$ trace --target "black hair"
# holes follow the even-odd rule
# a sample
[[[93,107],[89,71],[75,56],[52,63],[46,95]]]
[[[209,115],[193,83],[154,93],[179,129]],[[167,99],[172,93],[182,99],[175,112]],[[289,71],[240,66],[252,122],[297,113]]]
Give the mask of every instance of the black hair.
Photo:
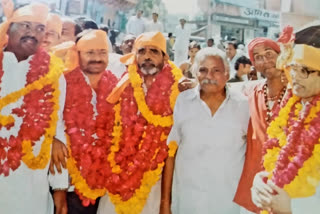
[[[83,31],[82,27],[77,23],[75,23],[75,31],[74,35],[76,36]]]
[[[209,38],[207,41],[209,42],[210,40],[213,44],[214,43],[214,39],[213,38]]]
[[[238,70],[240,65],[241,64],[245,65],[247,64],[252,65],[251,61],[250,60],[250,59],[245,56],[243,56],[239,57],[236,61],[234,66],[235,70]]]
[[[82,26],[84,30],[89,29],[99,29],[97,24],[96,23],[96,22],[91,19],[85,19],[83,22],[83,26]]]
[[[170,32],[168,33],[168,37],[170,37],[174,35],[172,34],[174,33]]]
[[[237,49],[238,45],[235,41],[227,41],[227,45],[233,45],[234,49]]]
[[[108,35],[109,31],[109,27],[106,25],[102,24],[101,26],[100,24],[100,30],[102,30],[106,32]]]

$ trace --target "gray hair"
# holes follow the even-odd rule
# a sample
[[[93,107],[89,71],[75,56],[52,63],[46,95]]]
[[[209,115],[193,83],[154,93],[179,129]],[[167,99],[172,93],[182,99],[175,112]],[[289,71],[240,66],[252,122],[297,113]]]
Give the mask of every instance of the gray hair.
[[[229,64],[227,60],[226,56],[224,52],[217,48],[211,47],[206,47],[208,48],[204,48],[197,52],[196,56],[195,57],[194,63],[192,66],[192,73],[194,77],[198,76],[196,75],[200,67],[200,64],[208,57],[217,57],[221,59],[224,65],[224,69],[229,73]]]

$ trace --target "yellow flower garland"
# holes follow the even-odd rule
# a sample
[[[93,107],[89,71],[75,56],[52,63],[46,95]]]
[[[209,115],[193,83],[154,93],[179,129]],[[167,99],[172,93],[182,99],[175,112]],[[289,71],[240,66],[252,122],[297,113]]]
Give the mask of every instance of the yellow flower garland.
[[[142,80],[137,72],[137,65],[133,64],[135,65],[129,65],[128,71],[129,75],[129,78],[134,91],[134,96],[139,110],[145,119],[150,123],[156,126],[167,127],[168,127],[172,126],[173,122],[173,120],[172,115],[167,116],[155,115],[153,113],[149,108],[145,100],[145,95],[142,87],[141,86],[143,82],[143,80]],[[171,88],[170,103],[171,108],[173,109],[175,104],[176,99],[179,93],[178,84],[179,79],[182,77],[182,73],[180,69],[178,69],[172,62],[168,62],[172,68],[171,72],[174,78],[174,83]]]
[[[164,164],[165,163],[160,163],[162,164],[158,164],[158,168],[155,170],[146,172],[143,177],[140,188],[136,190],[134,196],[129,199],[128,201],[122,201],[121,197],[118,195],[108,194],[112,203],[115,205],[115,209],[117,213],[118,214],[140,214],[142,211],[144,207],[149,194],[153,186],[157,183],[160,178]]]
[[[169,157],[174,157],[177,149],[178,147],[178,145],[176,141],[171,141],[168,146],[169,148],[169,152],[168,153]]]
[[[284,190],[289,194],[291,198],[308,197],[314,195],[317,187],[320,181],[320,160],[319,156],[320,152],[320,138],[319,140],[319,144],[315,145],[312,156],[304,162],[303,167],[299,169],[298,174],[295,178],[291,183],[284,186]],[[264,157],[264,166],[269,173],[272,178],[272,173],[275,168],[278,157],[282,147],[286,145],[286,136],[282,128],[286,125],[289,118],[289,113],[292,106],[300,99],[294,95],[288,102],[286,106],[280,110],[279,115],[270,125],[267,131],[269,138],[275,138],[279,139],[279,143],[281,148],[276,147],[272,149],[268,149],[266,154]],[[306,125],[305,128],[308,128],[308,124],[316,115],[320,110],[320,101],[318,101],[316,105],[312,107],[309,114],[305,120]],[[300,110],[303,108],[299,102],[295,107]],[[297,111],[295,111],[295,114],[300,113]]]
[[[44,140],[41,145],[41,148],[39,154],[35,157],[33,153],[32,145],[31,141],[25,139],[22,143],[22,151],[24,155],[21,160],[31,169],[42,169],[46,167],[48,163],[51,156],[50,154],[52,142],[56,132],[56,125],[58,120],[59,100],[60,91],[59,90],[59,84],[57,80],[56,82],[52,84],[54,90],[52,99],[51,99],[54,104],[53,109],[53,111],[50,116],[51,120],[49,124],[49,126],[46,130],[44,136]]]
[[[59,93],[60,95],[58,79],[62,73],[63,69],[63,65],[61,60],[51,54],[49,70],[48,74],[44,76],[23,88],[4,97],[0,99],[0,109],[11,103],[15,102],[27,94],[34,90],[40,90],[45,86],[51,84],[54,90],[53,94],[53,98],[51,99],[54,104],[53,111],[50,116],[51,120],[49,126],[45,131],[44,140],[41,145],[41,148],[39,153],[36,158],[33,153],[32,144],[29,140],[24,140],[22,143],[22,150],[23,154],[22,161],[31,169],[42,169],[46,167],[49,161],[50,157],[51,145],[56,129],[56,123],[58,119],[57,113],[59,108]],[[10,118],[13,116],[1,116],[9,119],[6,122],[14,122],[14,118],[12,121]]]
[[[115,159],[115,153],[119,151],[120,147],[119,148],[119,143],[121,139],[122,133],[122,125],[120,111],[121,111],[121,107],[120,103],[119,103],[114,106],[115,116],[115,118],[112,136],[113,136],[113,138],[111,142],[112,146],[110,148],[110,153],[107,158],[110,163],[111,169],[112,167],[112,172],[118,174],[122,171],[119,165],[116,164]]]

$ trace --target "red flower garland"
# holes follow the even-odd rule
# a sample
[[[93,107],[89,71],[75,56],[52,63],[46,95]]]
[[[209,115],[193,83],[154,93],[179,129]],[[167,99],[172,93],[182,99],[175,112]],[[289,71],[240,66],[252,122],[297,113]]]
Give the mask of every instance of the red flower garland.
[[[292,107],[289,115],[289,119],[286,127],[283,128],[287,136],[287,144],[281,149],[273,174],[272,181],[277,185],[282,188],[287,184],[291,183],[298,174],[299,169],[303,166],[304,162],[309,159],[312,155],[315,145],[319,142],[320,134],[320,112],[318,112],[316,117],[314,118],[308,123],[305,120],[309,113],[312,107],[320,100],[320,96],[316,96],[306,107],[302,115],[301,113],[297,119],[294,114],[296,104],[301,101],[299,99]],[[280,147],[278,139],[272,138],[266,142],[264,151],[266,152],[267,149],[272,149],[275,147]],[[286,104],[288,101],[286,99]]]
[[[71,148],[71,154],[74,159],[81,174],[88,184],[93,189],[105,187],[105,180],[111,176],[111,169],[107,160],[107,156],[109,152],[110,144],[112,136],[111,135],[113,128],[114,116],[113,105],[108,103],[106,99],[109,94],[115,86],[117,82],[117,78],[109,71],[104,72],[98,84],[97,99],[96,109],[97,113],[96,118],[92,102],[92,88],[86,80],[80,68],[78,68],[73,71],[65,74],[67,85],[67,91],[64,112],[64,116],[66,128],[66,133],[70,136]]]
[[[23,157],[21,144],[23,140],[30,140],[33,146],[45,132],[45,128],[47,128],[51,119],[50,115],[53,111],[54,104],[50,100],[52,97],[53,88],[48,85],[40,90],[34,90],[30,93],[24,96],[22,107],[13,109],[12,113],[23,119],[20,129],[18,133],[17,137],[11,136],[9,139],[0,137],[0,175],[3,174],[8,177],[10,169],[14,171],[20,166],[22,155]],[[26,86],[37,80],[41,77],[46,75],[49,71],[50,56],[43,50],[39,49],[30,62],[29,72],[27,74]],[[2,51],[0,57],[0,78],[2,78],[4,72],[2,67],[3,53]],[[8,129],[12,128],[15,124],[10,124],[5,127]]]
[[[162,163],[168,155],[168,148],[166,142],[166,138],[162,140],[162,135],[168,136],[171,128],[165,128],[147,123],[147,122],[139,112],[136,101],[133,95],[133,88],[130,86],[126,88],[121,97],[121,103],[122,133],[122,138],[119,144],[120,148],[119,152],[116,153],[115,160],[122,170],[119,175],[113,175],[115,182],[107,186],[108,191],[113,194],[119,194],[124,201],[130,199],[138,188],[140,187],[141,181],[145,172],[156,169],[159,163]],[[146,96],[146,102],[153,113],[165,116],[173,114],[170,103],[171,88],[174,82],[174,79],[172,74],[170,65],[165,65],[162,71],[158,73]]]

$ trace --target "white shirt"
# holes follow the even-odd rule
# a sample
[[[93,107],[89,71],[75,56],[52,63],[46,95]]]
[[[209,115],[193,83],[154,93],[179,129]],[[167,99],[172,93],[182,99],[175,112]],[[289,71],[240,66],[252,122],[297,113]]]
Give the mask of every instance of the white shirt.
[[[143,33],[144,33],[145,29],[145,23],[143,19],[136,16],[132,16],[128,21],[127,25],[126,26],[126,30],[128,34],[132,34],[136,36],[138,36]]]
[[[200,99],[199,87],[182,92],[177,99],[174,111],[174,124],[168,138],[167,142],[176,141],[178,145],[175,161],[172,194],[172,213],[177,214],[193,214],[197,213],[206,214],[239,214],[240,208],[237,204],[233,203],[234,194],[238,185],[244,162],[246,147],[246,136],[249,118],[249,110],[247,98],[238,92],[227,88],[227,94],[226,98],[213,117],[210,110],[204,101]]]
[[[108,65],[106,70],[110,70],[117,78],[120,78],[125,71],[126,71],[126,67],[120,60],[120,58],[123,56],[115,53],[109,53],[109,60]]]
[[[188,28],[185,24],[183,29],[181,25],[177,25],[175,31],[175,37],[176,35],[175,43],[173,49],[176,50],[186,50],[188,51],[189,42],[191,34],[191,32],[189,28]]]
[[[48,175],[49,162],[43,170],[30,170],[21,160],[21,165],[14,172],[10,171],[9,177],[4,177],[4,175],[0,175],[0,214],[53,214],[53,201],[50,193],[49,192],[49,183],[54,189],[59,188],[68,188],[68,175],[67,170],[63,170],[63,174]],[[4,96],[25,87],[26,82],[26,78],[29,68],[29,62],[32,57],[30,57],[26,60],[18,62],[14,54],[10,52],[4,52],[3,65],[4,74],[3,75],[1,84],[0,97]],[[64,126],[62,119],[65,97],[66,82],[62,74],[59,80],[60,95],[59,100],[60,109],[59,110],[59,120],[56,131],[56,138],[65,143]],[[0,136],[8,138],[10,135],[17,136],[19,130],[22,123],[22,118],[20,118],[16,115],[13,115],[15,120],[15,125],[8,130],[5,128],[0,128]],[[5,115],[9,115],[12,109],[20,107],[23,102],[23,97],[16,102],[8,105],[1,109],[1,114]],[[33,149],[35,154],[39,153],[41,143],[37,142]]]
[[[238,58],[239,58],[243,55],[242,54],[237,52],[236,54],[232,59],[231,61],[228,57],[228,59],[230,70],[230,79],[234,77],[235,77],[235,76],[237,72],[235,69],[235,64]],[[247,81],[247,78],[246,79]]]
[[[159,21],[155,22],[152,20],[149,22],[148,23],[146,27],[146,32],[156,32],[158,31],[163,33],[163,24],[160,22]]]

